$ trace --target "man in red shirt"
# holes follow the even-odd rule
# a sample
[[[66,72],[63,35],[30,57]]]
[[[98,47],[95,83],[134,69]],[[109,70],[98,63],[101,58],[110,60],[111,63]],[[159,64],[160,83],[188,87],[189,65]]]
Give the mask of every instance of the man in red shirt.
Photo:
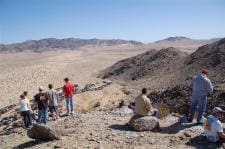
[[[64,79],[65,83],[63,87],[63,92],[65,96],[66,100],[67,114],[67,115],[72,114],[73,114],[73,98],[74,84],[69,81],[69,78],[66,78]]]

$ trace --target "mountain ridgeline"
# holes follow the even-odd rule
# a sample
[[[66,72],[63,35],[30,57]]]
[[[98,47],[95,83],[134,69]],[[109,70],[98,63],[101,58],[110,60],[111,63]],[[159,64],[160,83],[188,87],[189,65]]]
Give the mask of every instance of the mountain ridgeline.
[[[220,40],[211,44],[208,44],[198,48],[195,52],[189,55],[171,47],[158,51],[154,50],[150,50],[146,52],[141,54],[118,62],[112,66],[106,69],[101,73],[103,78],[109,78],[119,80],[131,81],[132,83],[135,79],[136,82],[146,80],[143,82],[147,82],[147,80],[151,80],[149,83],[149,87],[151,85],[151,81],[154,81],[158,83],[157,88],[165,87],[163,88],[174,86],[180,84],[185,84],[188,79],[194,75],[200,72],[202,68],[209,68],[209,76],[214,83],[224,83],[225,69],[225,38]]]
[[[86,46],[114,46],[119,45],[128,44],[136,46],[140,46],[144,44],[143,43],[136,41],[132,40],[128,40],[114,39],[110,40],[92,39],[86,39],[72,38],[62,39],[50,38],[46,38],[48,39],[34,40],[30,40],[20,43],[6,45],[0,44],[0,52],[21,52],[26,51],[41,52],[56,49],[54,50],[61,49],[66,49],[73,50]]]

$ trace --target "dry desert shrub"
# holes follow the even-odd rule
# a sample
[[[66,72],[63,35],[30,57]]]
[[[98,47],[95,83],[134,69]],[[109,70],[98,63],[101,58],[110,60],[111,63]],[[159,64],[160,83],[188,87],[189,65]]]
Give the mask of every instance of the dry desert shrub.
[[[158,118],[160,118],[160,119],[165,117],[169,115],[170,114],[169,107],[165,104],[161,103],[163,104],[159,103],[161,104],[157,104],[156,107],[158,110]]]

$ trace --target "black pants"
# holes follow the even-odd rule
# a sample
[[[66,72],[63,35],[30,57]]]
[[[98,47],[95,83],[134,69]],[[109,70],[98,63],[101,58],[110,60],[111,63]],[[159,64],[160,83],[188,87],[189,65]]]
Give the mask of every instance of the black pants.
[[[26,128],[27,128],[32,125],[32,119],[30,111],[29,110],[27,111],[22,111],[21,114],[23,117],[24,123]]]

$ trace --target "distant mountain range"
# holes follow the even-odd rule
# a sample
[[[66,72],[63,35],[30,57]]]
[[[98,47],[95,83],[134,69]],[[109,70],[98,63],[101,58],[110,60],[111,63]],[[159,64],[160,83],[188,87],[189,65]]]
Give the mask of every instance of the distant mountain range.
[[[178,49],[182,51],[190,54],[191,53],[198,49],[198,47],[200,47],[204,45],[210,44],[217,41],[221,39],[222,38],[205,39],[200,39],[202,40],[197,39],[193,39],[182,36],[177,36],[175,37],[171,37],[161,40],[156,41],[151,43],[149,43],[144,47],[147,47],[149,49],[154,49],[159,50],[163,48],[173,47]]]
[[[199,43],[206,43],[206,44],[215,42],[221,39],[222,38],[214,38],[205,40],[193,39],[187,37],[181,36],[178,36],[174,37],[169,37],[165,39],[156,41],[152,43],[149,44],[185,44],[196,43],[194,44]]]
[[[173,47],[178,48],[183,47],[187,47],[193,50],[193,49],[197,49],[198,47],[203,45],[212,43],[219,40],[219,38],[216,38],[208,40],[196,40],[181,36],[177,36],[175,37],[171,37],[151,43],[147,44],[145,44],[141,42],[132,40],[112,39],[108,40],[100,39],[87,39],[73,38],[59,39],[53,38],[49,38],[38,40],[28,40],[24,42],[12,44],[4,45],[6,44],[0,44],[0,52],[13,52],[13,53],[26,51],[39,52],[49,51],[56,50],[66,50],[64,49],[73,50],[88,46],[93,47],[99,46],[97,47],[108,46],[128,45],[137,46],[143,46],[149,48],[158,48]]]
[[[113,46],[127,44],[138,46],[145,45],[141,42],[140,42],[132,40],[128,40],[114,39],[110,40],[92,39],[87,39],[71,38],[63,39],[49,38],[45,38],[47,39],[35,40],[28,40],[24,42],[20,43],[6,45],[0,44],[0,52],[19,52],[26,51],[41,52],[56,49],[68,49],[72,50],[80,48],[86,46]]]

